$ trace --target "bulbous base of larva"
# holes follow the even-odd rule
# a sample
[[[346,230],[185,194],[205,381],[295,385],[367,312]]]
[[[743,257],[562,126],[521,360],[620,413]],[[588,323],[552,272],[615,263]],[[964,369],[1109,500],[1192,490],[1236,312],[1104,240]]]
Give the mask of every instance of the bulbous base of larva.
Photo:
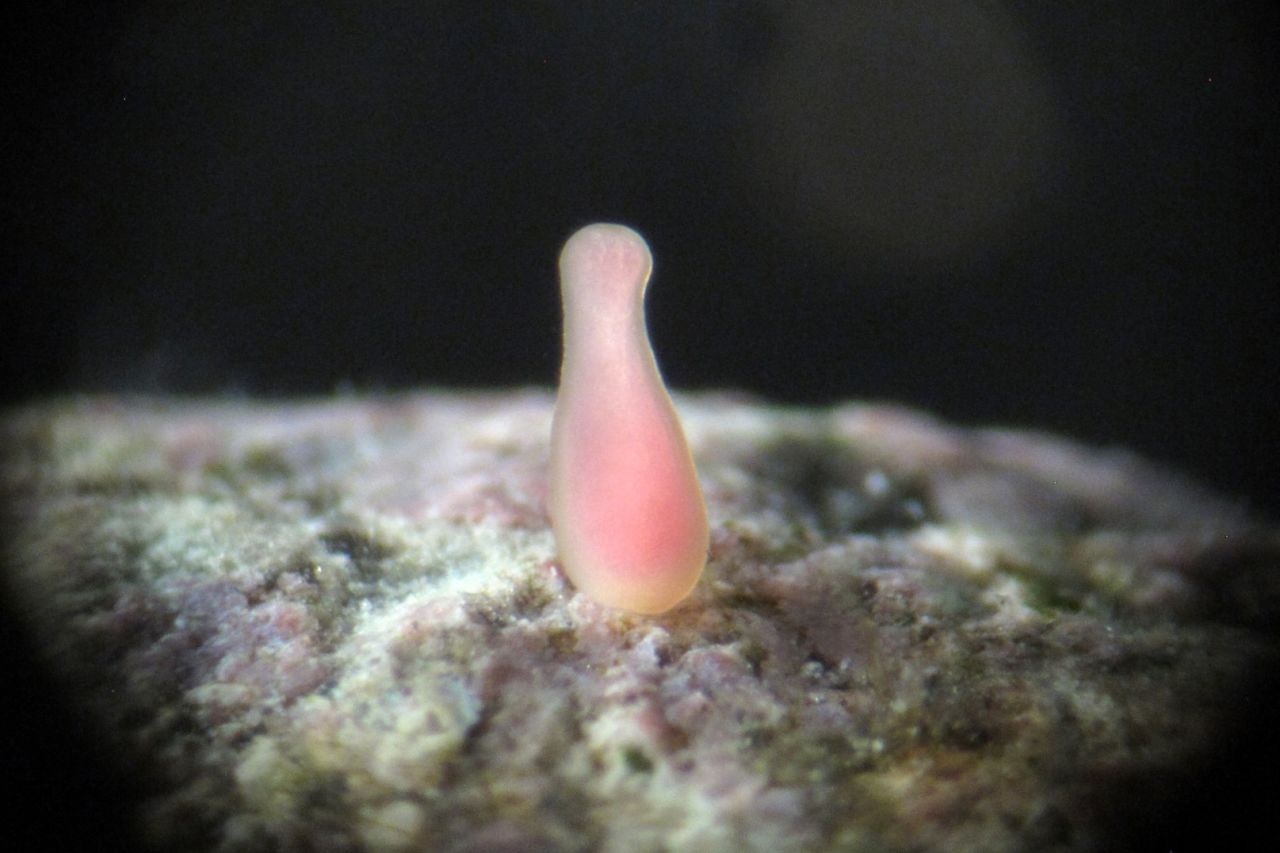
[[[614,406],[603,392],[586,399],[563,388],[553,424],[550,507],[560,560],[568,577],[588,596],[605,605],[640,613],[660,613],[674,606],[692,591],[705,565],[709,536],[708,521],[696,473],[674,410],[665,394],[636,396],[626,407]]]
[[[665,566],[660,577],[654,578],[623,571],[614,571],[607,567],[594,565],[562,555],[562,564],[566,573],[577,588],[595,602],[604,606],[639,614],[654,615],[668,611],[685,599],[695,588],[704,567],[705,557],[698,557],[681,566]]]

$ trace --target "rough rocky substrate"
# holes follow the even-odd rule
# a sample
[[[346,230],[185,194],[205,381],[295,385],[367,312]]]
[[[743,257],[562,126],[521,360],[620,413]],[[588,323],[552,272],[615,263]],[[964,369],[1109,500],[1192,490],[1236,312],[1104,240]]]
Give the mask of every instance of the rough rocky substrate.
[[[713,527],[709,568],[691,600],[662,617],[607,612],[576,594],[558,568],[543,502],[551,396],[534,391],[499,394],[440,393],[288,403],[97,398],[62,400],[9,412],[1,429],[9,604],[139,796],[136,825],[159,850],[703,851],[1108,849],[1137,839],[1162,844],[1161,822],[1220,755],[1275,655],[1280,535],[1232,505],[1133,457],[1027,432],[959,429],[901,407],[854,404],[818,411],[773,408],[732,396],[682,397],[680,406],[705,487]]]

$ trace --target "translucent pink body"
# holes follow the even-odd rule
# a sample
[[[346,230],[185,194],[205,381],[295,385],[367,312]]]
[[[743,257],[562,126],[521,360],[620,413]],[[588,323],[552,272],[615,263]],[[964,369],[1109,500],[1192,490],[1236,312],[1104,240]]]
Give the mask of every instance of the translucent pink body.
[[[601,604],[640,613],[659,613],[672,607],[692,591],[706,563],[708,524],[704,501],[683,431],[657,367],[644,322],[643,295],[653,263],[647,246],[639,235],[624,226],[597,224],[581,229],[568,240],[559,258],[564,319],[564,352],[551,440],[550,508],[560,561],[577,588]]]

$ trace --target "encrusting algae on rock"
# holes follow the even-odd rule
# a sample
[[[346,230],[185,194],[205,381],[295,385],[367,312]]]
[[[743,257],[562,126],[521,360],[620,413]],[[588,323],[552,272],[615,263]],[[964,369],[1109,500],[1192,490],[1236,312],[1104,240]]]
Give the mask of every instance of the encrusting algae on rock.
[[[526,391],[504,394],[428,393],[279,405],[86,397],[27,406],[0,419],[0,467],[12,607],[44,649],[48,665],[140,790],[137,817],[154,849],[591,850],[804,851],[819,849],[1096,850],[1173,839],[1157,818],[1181,789],[1226,742],[1255,672],[1276,662],[1278,528],[1128,454],[1096,451],[1040,434],[956,428],[907,409],[855,403],[822,410],[783,409],[716,394],[679,397],[685,435],[699,464],[711,535],[706,572],[679,607],[651,617],[600,606],[562,574],[546,510],[551,394]]]

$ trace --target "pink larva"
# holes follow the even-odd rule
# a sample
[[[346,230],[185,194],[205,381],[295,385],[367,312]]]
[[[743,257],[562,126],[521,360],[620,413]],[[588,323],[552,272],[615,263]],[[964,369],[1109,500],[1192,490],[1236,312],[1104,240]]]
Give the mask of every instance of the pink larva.
[[[581,591],[601,604],[640,613],[661,613],[685,598],[695,585],[705,565],[709,534],[706,511],[694,464],[677,415],[658,370],[645,325],[643,295],[653,265],[647,245],[637,233],[621,225],[594,224],[577,231],[565,244],[559,261],[564,321],[564,354],[551,438],[550,509],[559,557],[567,575]]]

